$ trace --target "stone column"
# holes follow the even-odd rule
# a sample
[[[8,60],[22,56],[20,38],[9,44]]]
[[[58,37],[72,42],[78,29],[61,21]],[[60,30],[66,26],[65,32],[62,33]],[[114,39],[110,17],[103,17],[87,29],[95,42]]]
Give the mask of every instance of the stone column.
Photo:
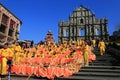
[[[104,30],[105,27],[102,23],[102,25],[103,37],[105,34],[105,28]]]
[[[75,27],[73,27],[73,36],[75,36],[75,31],[76,33],[75,28]]]
[[[13,37],[15,41],[16,39],[16,34],[17,32],[16,31],[17,23],[15,23],[14,28]]]
[[[105,38],[105,32],[104,27],[106,27],[102,24],[104,23],[101,24],[102,31],[102,35],[103,41]]]
[[[65,32],[67,31],[63,28],[63,36],[66,36]]]
[[[92,33],[91,36],[93,40],[94,38],[94,25],[92,25],[91,32]]]
[[[63,32],[63,34],[66,38],[66,29],[64,27]]]
[[[8,38],[9,34],[8,36],[10,27],[10,20],[12,19],[8,18],[8,21],[6,31],[5,29],[6,41],[5,41],[6,43]]]
[[[108,33],[108,28],[107,23],[105,27],[106,29],[106,33]]]
[[[108,34],[108,20],[106,18],[105,21],[106,31]]]
[[[89,39],[91,39],[92,33],[91,28],[92,30],[92,26],[90,24],[89,29]]]
[[[74,39],[76,42],[77,38],[76,40],[77,35],[76,32],[77,34],[76,29],[76,25],[74,28]]]
[[[89,30],[90,26],[90,15],[88,10],[88,21],[87,32],[87,39],[89,39],[89,35],[90,31],[89,32],[90,28]]]
[[[94,26],[95,22],[95,17],[94,16],[96,15],[92,14],[92,38],[93,40],[95,36],[95,32],[94,30],[95,24]]]
[[[2,42],[1,45],[5,45],[3,44],[6,43],[6,35],[2,38]],[[3,14],[1,10],[0,15],[0,26],[1,28],[2,18]]]
[[[94,26],[94,39],[96,39],[96,28]]]
[[[4,13],[0,12],[0,25],[1,23],[3,14]]]
[[[58,35],[61,36],[61,27],[59,25],[59,31],[58,29],[59,33]]]
[[[105,25],[106,31],[106,40],[109,41],[109,37],[108,30],[108,26],[107,21],[105,21]]]
[[[94,32],[93,36],[94,34],[94,39],[96,39],[96,29],[94,25]]]
[[[16,31],[19,32],[20,30],[20,24],[17,24],[17,26]],[[16,39],[19,39],[19,34],[16,34]]]
[[[85,34],[86,38],[87,39],[89,35],[88,36],[89,32],[89,28],[88,27],[90,26],[86,26],[86,36]]]
[[[62,42],[63,34],[63,26],[61,26],[61,34],[60,38],[61,36],[61,40]]]
[[[82,29],[78,28],[77,31],[77,36],[82,36],[80,34],[80,30]]]
[[[71,41],[72,31],[72,26],[70,24],[69,29],[70,27],[70,33],[69,31],[70,35],[70,38],[69,38]]]

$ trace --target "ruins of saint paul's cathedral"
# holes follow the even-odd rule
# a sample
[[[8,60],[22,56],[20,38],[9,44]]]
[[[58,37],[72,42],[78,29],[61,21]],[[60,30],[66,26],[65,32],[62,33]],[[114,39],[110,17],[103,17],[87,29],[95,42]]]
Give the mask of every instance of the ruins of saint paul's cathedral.
[[[88,9],[82,6],[78,7],[80,8],[75,9],[71,15],[69,16],[69,20],[67,21],[60,21],[59,24],[58,42],[61,43],[63,39],[64,40],[71,41],[76,41],[81,39],[88,40],[96,39],[99,40],[103,39],[104,40],[109,40],[108,27],[108,20],[105,18],[101,18],[99,19],[95,18],[95,14],[94,14]]]

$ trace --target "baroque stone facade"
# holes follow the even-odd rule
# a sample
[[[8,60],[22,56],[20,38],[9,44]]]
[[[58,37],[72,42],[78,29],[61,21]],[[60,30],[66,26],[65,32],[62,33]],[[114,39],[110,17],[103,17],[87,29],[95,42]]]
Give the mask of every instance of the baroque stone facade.
[[[10,43],[15,41],[19,39],[19,36],[20,26],[22,23],[20,19],[19,19],[11,12],[4,6],[0,3],[0,46],[2,46],[7,42],[9,42]]]
[[[90,39],[88,40],[94,39],[98,39],[109,40],[108,29],[108,20],[105,18],[96,19],[95,16],[95,14],[93,13],[88,9],[81,5],[79,8],[75,9],[71,15],[69,17],[69,21],[60,21],[58,25],[59,25],[58,41],[60,43],[63,41],[61,40],[76,41],[82,39]]]

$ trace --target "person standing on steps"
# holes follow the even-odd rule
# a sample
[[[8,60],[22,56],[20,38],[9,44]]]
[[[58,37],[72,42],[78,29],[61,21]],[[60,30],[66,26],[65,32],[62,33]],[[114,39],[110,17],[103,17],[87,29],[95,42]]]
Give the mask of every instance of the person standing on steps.
[[[96,40],[91,40],[92,45],[95,49],[96,45]]]
[[[106,46],[105,47],[105,43],[103,40],[99,41],[98,46],[98,47],[100,50],[100,54],[101,56],[104,55]]]
[[[89,56],[88,54],[90,53],[88,53],[89,47],[89,46],[85,41],[83,48],[83,53],[85,66],[89,66],[89,58],[88,60]]]
[[[7,63],[8,59],[12,58],[14,53],[12,51],[8,46],[8,43],[5,43],[4,46],[4,48],[0,49],[0,56],[1,60],[0,65],[0,75],[7,75]]]

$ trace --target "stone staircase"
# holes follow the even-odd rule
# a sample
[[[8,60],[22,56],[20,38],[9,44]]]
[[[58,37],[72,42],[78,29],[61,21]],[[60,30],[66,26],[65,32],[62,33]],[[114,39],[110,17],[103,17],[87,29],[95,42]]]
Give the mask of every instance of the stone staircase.
[[[62,77],[54,80],[62,79],[60,80],[120,80],[120,64],[115,62],[119,62],[117,60],[110,55],[106,53],[105,55],[101,56],[100,55],[98,50],[97,49],[94,53],[96,54],[97,58],[97,60],[91,63],[90,64],[89,66],[81,68],[79,72],[74,74],[72,75],[74,76],[68,77],[64,77],[64,78]]]
[[[105,55],[101,56],[100,57],[99,50],[96,49],[94,52],[96,54],[97,58],[97,60],[92,62],[92,63],[89,64],[89,66],[83,67],[82,67],[78,73],[76,73],[69,77],[62,77],[56,78],[53,80],[120,80],[120,64],[117,62],[120,62],[120,61],[118,61],[110,55],[106,53]],[[25,76],[27,77],[23,76],[12,76],[11,74],[11,80],[27,80],[27,79],[29,77]],[[34,77],[30,77],[28,80],[47,80],[46,78],[40,78]],[[8,79],[4,79],[2,80],[6,80]]]

